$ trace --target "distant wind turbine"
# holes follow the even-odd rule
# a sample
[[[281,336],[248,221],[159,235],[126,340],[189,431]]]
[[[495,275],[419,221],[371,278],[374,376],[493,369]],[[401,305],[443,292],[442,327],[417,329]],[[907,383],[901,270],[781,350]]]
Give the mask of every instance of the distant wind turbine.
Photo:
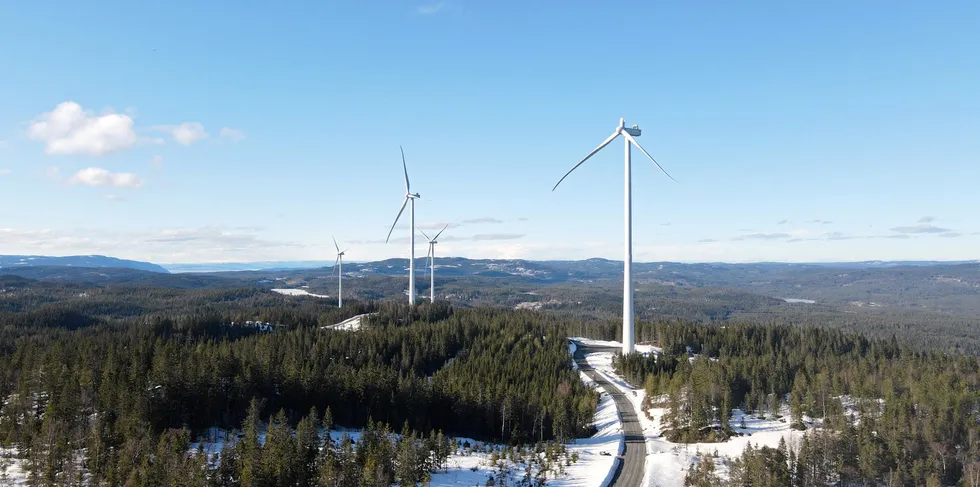
[[[625,138],[625,199],[624,203],[625,217],[625,247],[624,270],[623,323],[623,354],[633,353],[635,340],[634,334],[633,290],[631,273],[632,261],[632,209],[631,186],[631,144],[635,146],[655,164],[667,177],[676,182],[650,154],[640,146],[634,137],[640,136],[641,130],[635,125],[631,128],[626,128],[622,117],[618,126],[611,135],[563,176],[554,187],[553,192],[563,180],[576,169],[620,135]]]
[[[338,269],[338,307],[342,307],[342,261],[343,257],[348,249],[341,251],[337,242],[335,238],[333,238],[337,252],[337,257],[334,268]]]
[[[449,227],[448,223],[443,229],[430,239],[421,228],[420,231],[426,238],[429,244],[427,255],[429,262],[429,266],[426,271],[430,273],[430,302],[434,304],[434,250],[435,246],[438,242],[437,240],[441,234]]]
[[[415,221],[414,200],[421,198],[418,193],[411,193],[409,180],[403,148],[400,146],[403,163],[406,190],[405,199],[401,208],[393,223],[386,239],[386,244],[390,239],[391,234],[406,206],[411,202],[410,219],[410,248],[409,271],[409,301],[410,305],[414,305],[416,300],[415,285],[415,267],[414,254],[415,232]]]

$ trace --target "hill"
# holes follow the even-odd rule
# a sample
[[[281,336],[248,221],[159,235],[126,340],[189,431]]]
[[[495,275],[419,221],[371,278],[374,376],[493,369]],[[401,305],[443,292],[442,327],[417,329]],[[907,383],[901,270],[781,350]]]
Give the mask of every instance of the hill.
[[[126,268],[161,273],[169,273],[164,267],[147,262],[128,260],[98,255],[52,257],[53,256],[21,255],[0,255],[0,269],[31,267],[63,266],[69,267],[104,268]]]

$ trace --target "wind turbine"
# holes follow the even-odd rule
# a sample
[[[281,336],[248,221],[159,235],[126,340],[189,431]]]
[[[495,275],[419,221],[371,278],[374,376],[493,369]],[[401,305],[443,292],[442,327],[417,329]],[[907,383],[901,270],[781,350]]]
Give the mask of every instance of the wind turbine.
[[[392,225],[385,243],[389,241],[392,232],[406,206],[411,202],[410,237],[409,283],[409,301],[410,305],[414,305],[416,300],[415,287],[415,267],[414,254],[415,232],[415,221],[414,200],[421,198],[418,193],[411,193],[409,180],[403,148],[400,146],[403,163],[406,190],[405,199],[401,208]]]
[[[631,272],[632,264],[632,209],[631,186],[631,144],[635,146],[655,164],[667,177],[676,182],[652,156],[638,144],[635,138],[641,135],[641,130],[635,125],[631,128],[625,127],[625,119],[621,118],[618,126],[611,135],[563,176],[554,187],[553,192],[563,180],[576,169],[620,135],[624,136],[625,148],[625,199],[624,203],[625,221],[624,291],[623,302],[623,353],[628,354],[634,352],[634,327],[633,292]]]
[[[338,269],[338,307],[342,307],[342,259],[348,249],[341,251],[337,242],[335,238],[333,238],[337,252],[337,257],[334,268]]]
[[[430,302],[434,304],[434,248],[438,238],[448,227],[448,223],[443,229],[430,239],[421,228],[420,231],[425,236],[428,241],[429,245],[427,256],[429,260],[429,267],[426,271],[430,273]]]

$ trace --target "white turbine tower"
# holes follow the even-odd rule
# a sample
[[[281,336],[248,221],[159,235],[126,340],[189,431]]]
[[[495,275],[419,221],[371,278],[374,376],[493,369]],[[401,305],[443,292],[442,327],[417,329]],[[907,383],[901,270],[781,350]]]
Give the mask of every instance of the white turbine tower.
[[[618,126],[613,133],[562,177],[554,187],[553,192],[563,180],[576,169],[620,135],[624,136],[625,146],[625,198],[624,202],[625,218],[625,246],[624,269],[623,322],[623,354],[634,352],[634,327],[633,292],[631,272],[632,262],[632,209],[631,186],[631,144],[635,146],[655,164],[667,177],[676,182],[652,156],[640,146],[634,137],[640,136],[641,132],[637,125],[626,129],[624,119],[621,118]]]
[[[426,271],[430,273],[430,303],[434,303],[434,250],[435,246],[438,242],[437,240],[441,234],[449,227],[448,223],[443,229],[430,239],[421,228],[420,231],[425,236],[428,241],[429,245],[427,254],[429,266]]]
[[[342,307],[342,261],[343,257],[348,249],[341,251],[337,242],[335,238],[333,238],[337,252],[337,258],[335,261],[334,269],[335,267],[338,271],[338,307]]]
[[[411,202],[410,221],[410,248],[409,271],[409,301],[410,305],[414,305],[416,300],[415,285],[415,265],[414,254],[415,232],[415,221],[414,200],[421,198],[418,193],[411,193],[409,180],[403,148],[400,146],[403,163],[406,190],[405,199],[402,206],[391,227],[386,242],[387,243],[395,226],[407,205]]]

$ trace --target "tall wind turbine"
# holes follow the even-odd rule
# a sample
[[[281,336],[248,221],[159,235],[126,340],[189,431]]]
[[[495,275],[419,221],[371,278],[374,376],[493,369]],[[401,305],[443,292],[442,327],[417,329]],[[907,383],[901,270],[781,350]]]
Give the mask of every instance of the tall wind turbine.
[[[341,251],[337,242],[335,238],[333,238],[337,252],[337,257],[334,268],[338,269],[338,307],[342,307],[342,259],[348,249]]]
[[[434,251],[435,245],[438,243],[437,238],[449,227],[448,223],[443,229],[430,239],[421,228],[420,231],[426,238],[429,244],[427,255],[429,262],[429,266],[427,270],[430,274],[430,302],[434,303]]]
[[[576,169],[620,135],[624,136],[625,148],[625,198],[624,202],[625,220],[624,292],[623,301],[623,354],[633,353],[635,340],[634,334],[633,290],[631,273],[632,263],[632,208],[631,185],[631,144],[635,146],[655,164],[667,177],[676,182],[652,156],[639,145],[635,138],[641,135],[641,130],[635,125],[631,128],[625,127],[625,119],[621,118],[618,126],[611,135],[563,176],[554,187],[553,192],[563,180]]]
[[[410,305],[414,305],[416,300],[415,285],[415,263],[414,254],[415,232],[415,221],[414,200],[421,198],[418,193],[412,193],[410,189],[410,185],[403,148],[400,146],[403,163],[406,190],[405,199],[386,239],[387,243],[395,226],[407,205],[411,202],[410,219],[410,248],[409,271],[409,301]]]

